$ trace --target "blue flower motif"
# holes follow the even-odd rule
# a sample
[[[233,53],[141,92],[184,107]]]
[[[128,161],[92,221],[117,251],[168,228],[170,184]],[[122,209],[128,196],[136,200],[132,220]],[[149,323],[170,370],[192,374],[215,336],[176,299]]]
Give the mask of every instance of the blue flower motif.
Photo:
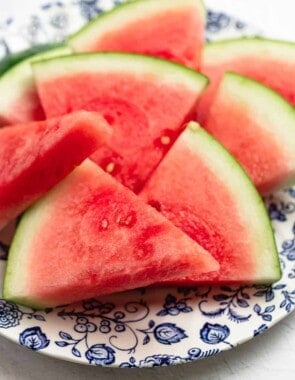
[[[45,348],[49,345],[50,341],[47,337],[42,331],[40,327],[31,327],[33,328],[29,328],[25,329],[21,334],[20,332],[19,340],[20,344],[29,348],[35,351],[38,351]]]
[[[158,342],[162,344],[169,345],[180,342],[183,339],[187,337],[184,330],[178,327],[176,324],[172,323],[164,323],[157,325],[153,332],[155,338]]]
[[[4,300],[0,299],[0,328],[5,328],[5,329],[17,326],[22,317],[23,313],[19,310],[18,306],[12,303],[10,303]]]
[[[214,324],[206,323],[203,327],[200,332],[200,336],[203,342],[207,343],[208,344],[217,344],[225,341],[228,337],[230,333],[230,329],[225,325]]]
[[[115,351],[110,347],[104,344],[96,344],[92,346],[86,351],[85,355],[88,360],[90,364],[101,365],[106,365],[114,363],[115,359]]]

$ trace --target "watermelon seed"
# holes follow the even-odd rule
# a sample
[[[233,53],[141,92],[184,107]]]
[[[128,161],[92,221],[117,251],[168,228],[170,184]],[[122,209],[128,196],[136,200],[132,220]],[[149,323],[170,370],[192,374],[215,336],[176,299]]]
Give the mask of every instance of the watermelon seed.
[[[107,219],[103,219],[101,222],[101,228],[104,230],[106,230],[109,224],[108,220]]]
[[[160,139],[160,140],[163,146],[164,145],[169,145],[171,141],[170,137],[168,136],[162,136]]]
[[[108,163],[105,170],[107,173],[111,173],[113,172],[115,167],[115,163],[113,162],[109,162],[111,163]]]

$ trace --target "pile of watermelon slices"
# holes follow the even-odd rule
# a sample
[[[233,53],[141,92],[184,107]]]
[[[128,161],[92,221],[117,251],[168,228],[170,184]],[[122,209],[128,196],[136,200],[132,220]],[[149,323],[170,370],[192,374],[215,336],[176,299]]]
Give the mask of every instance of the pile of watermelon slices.
[[[35,308],[43,308],[79,301],[83,299],[150,285],[231,284],[272,283],[280,279],[281,271],[273,232],[261,196],[282,187],[295,184],[295,84],[293,74],[295,62],[295,44],[256,38],[230,40],[203,46],[206,11],[201,0],[137,0],[119,6],[99,16],[69,38],[65,45],[29,56],[5,69],[0,78],[0,228],[4,231],[12,220],[21,216],[10,248],[4,282],[3,298]]]

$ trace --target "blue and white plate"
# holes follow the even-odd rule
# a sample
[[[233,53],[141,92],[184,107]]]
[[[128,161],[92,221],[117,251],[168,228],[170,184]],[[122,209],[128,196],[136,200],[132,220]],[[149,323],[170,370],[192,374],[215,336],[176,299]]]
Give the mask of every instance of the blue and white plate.
[[[89,300],[75,305],[53,309],[48,309],[43,312],[25,308],[0,299],[0,334],[31,349],[54,357],[86,364],[126,367],[160,366],[186,362],[218,354],[260,334],[290,313],[295,307],[295,188],[290,188],[272,195],[265,200],[275,232],[284,276],[281,281],[271,286],[235,286],[182,288],[140,289],[122,294]],[[0,20],[0,52],[2,56],[37,43],[63,39],[93,17],[119,2],[115,0],[68,0],[67,2],[59,1],[49,1],[38,9],[32,9],[32,14],[24,18],[22,12]],[[236,36],[257,34],[257,30],[253,30],[240,21],[232,18],[225,14],[208,11],[207,39],[219,39]],[[0,244],[0,257],[4,258],[8,248],[6,238],[2,236]],[[0,260],[2,271],[5,266],[5,260]]]

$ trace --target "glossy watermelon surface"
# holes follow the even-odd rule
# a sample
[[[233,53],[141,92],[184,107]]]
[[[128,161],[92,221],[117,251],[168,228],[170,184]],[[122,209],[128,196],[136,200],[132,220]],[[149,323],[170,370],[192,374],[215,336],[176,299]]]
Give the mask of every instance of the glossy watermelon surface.
[[[185,122],[189,119],[194,111],[199,97],[207,83],[207,79],[195,71],[180,65],[160,59],[136,54],[103,53],[81,54],[38,62],[34,64],[34,71],[39,95],[44,109],[48,117],[66,114],[74,110],[83,109],[100,112],[113,128],[113,135],[108,145],[96,152],[91,158],[123,184],[135,192],[138,193],[151,173],[168,150],[179,133],[183,130]]]
[[[65,116],[37,122],[33,122],[6,127],[0,129],[0,229],[5,226],[8,222],[25,210],[32,203],[68,174],[87,157],[106,141],[110,134],[110,130],[104,119],[99,114],[83,111],[79,111]]]
[[[174,61],[193,68],[199,68],[201,54],[204,38],[205,16],[205,8],[200,0],[142,0],[128,2],[100,15],[75,34],[69,38],[68,42],[75,52],[113,51],[142,53]]]
[[[197,275],[190,274],[186,277],[178,279],[177,284],[208,283],[218,284],[223,283],[263,283],[274,282],[280,278],[280,269],[277,252],[270,223],[261,198],[244,171],[229,153],[213,138],[195,123],[191,122],[186,129],[180,136],[155,171],[140,194],[145,201],[154,207],[188,235],[211,253],[216,258],[220,265],[220,269],[213,273]]]
[[[26,212],[17,230],[9,255],[4,287],[4,298],[38,308],[73,302],[92,297],[139,287],[185,275],[189,272],[197,274],[216,270],[219,266],[212,256],[156,211],[119,183],[88,159]]]

